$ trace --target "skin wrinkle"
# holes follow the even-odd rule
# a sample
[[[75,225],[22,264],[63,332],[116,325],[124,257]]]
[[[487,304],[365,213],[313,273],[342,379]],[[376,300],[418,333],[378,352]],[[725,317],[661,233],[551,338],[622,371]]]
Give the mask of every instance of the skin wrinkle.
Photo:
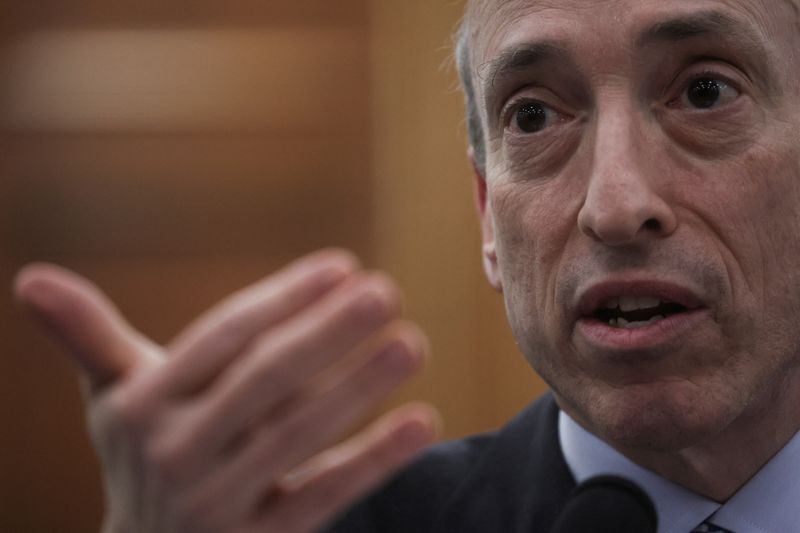
[[[490,216],[481,226],[492,228],[496,261],[487,265],[491,279],[499,279],[513,331],[524,354],[552,387],[560,403],[579,423],[626,454],[629,458],[667,478],[721,502],[754,473],[786,439],[793,426],[800,427],[800,335],[793,333],[800,321],[800,290],[794,286],[793,264],[800,261],[800,245],[792,242],[793,228],[800,228],[800,193],[795,184],[800,176],[800,148],[788,141],[797,136],[798,102],[787,96],[798,92],[787,42],[797,43],[796,22],[777,15],[781,8],[741,0],[702,0],[701,2],[675,2],[684,8],[673,13],[657,0],[577,0],[476,2],[468,15],[473,17],[470,64],[484,70],[477,92],[497,81],[484,78],[503,47],[514,43],[562,42],[576,62],[564,69],[579,69],[577,79],[593,95],[589,101],[568,102],[565,112],[581,117],[582,106],[593,106],[584,123],[569,122],[532,135],[501,133],[488,120],[486,105],[480,108],[488,159],[483,164]],[[639,88],[643,80],[653,78],[656,88],[666,83],[646,61],[659,65],[666,75],[684,72],[689,65],[659,63],[659,53],[690,57],[690,44],[650,43],[646,49],[636,48],[634,37],[664,17],[695,15],[707,7],[743,21],[767,43],[764,53],[778,75],[776,89],[795,87],[784,94],[744,84],[738,97],[719,111],[690,112],[655,100],[652,90]],[[603,355],[587,349],[565,317],[575,293],[607,275],[642,272],[658,278],[692,285],[711,305],[710,318],[666,352]],[[657,209],[657,225],[636,230],[643,235],[628,246],[603,242],[605,233],[588,233],[600,217],[631,216],[642,209]],[[732,56],[718,62],[740,68],[748,51],[728,43]],[[528,78],[542,74],[548,90],[558,94],[568,83],[535,70]],[[721,48],[703,35],[691,36],[692,45]],[[672,35],[693,31],[693,27],[673,25]],[[775,439],[754,439],[753,428],[758,428]],[[578,133],[577,146],[563,140],[572,130]],[[511,51],[512,67],[526,63]],[[651,101],[662,117],[641,103]],[[486,20],[477,33],[477,20]]]
[[[513,5],[515,2],[507,2],[504,4],[509,5]],[[797,9],[796,8],[796,7],[793,2],[792,4],[793,8]],[[517,3],[521,3],[519,2],[517,2]],[[487,5],[489,4],[487,3],[486,3]]]
[[[470,144],[476,155],[475,160],[477,168],[482,171],[485,167],[486,153],[488,148],[483,131],[486,118],[478,107],[475,92],[475,81],[472,76],[472,71],[481,72],[483,66],[475,66],[472,50],[478,46],[480,35],[484,27],[476,21],[486,20],[491,9],[504,9],[513,10],[531,0],[469,0],[463,18],[454,38],[456,50],[456,62],[465,95],[465,103]],[[794,13],[796,33],[800,34],[800,0],[784,0]],[[548,2],[540,1],[543,7],[558,5],[558,2]],[[794,85],[800,94],[800,83]],[[797,58],[792,57],[792,64]],[[800,143],[800,132],[798,135]]]
[[[483,64],[481,69],[486,71],[487,75],[480,77],[486,81],[483,88],[484,98],[484,107],[492,112],[492,118],[488,120],[489,129],[496,126],[497,108],[501,102],[493,102],[487,97],[496,86],[499,80],[506,77],[510,77],[513,72],[529,69],[540,63],[544,63],[569,60],[569,55],[555,44],[551,43],[526,43],[502,53],[497,59]]]
[[[712,220],[704,219],[704,224],[715,233],[716,238],[722,243],[726,244],[726,248],[730,248],[730,244],[725,242],[724,231],[717,227]],[[769,255],[764,253],[766,251],[763,247],[763,242],[759,240],[755,241],[762,246],[762,253],[758,255],[763,261],[758,270],[761,274],[761,283],[756,284],[757,287],[763,287],[764,283],[763,274],[768,270],[764,267],[764,263]],[[741,276],[742,279],[748,291],[752,292],[757,288],[752,286],[748,276]],[[726,266],[727,270],[727,275],[729,279],[734,275],[729,269],[729,267],[731,262],[724,260],[722,264]],[[742,260],[734,257],[733,263],[737,264],[741,264]],[[763,291],[759,296],[763,299],[764,297]],[[769,149],[766,146],[762,146],[762,149]],[[734,298],[737,296],[734,293]],[[768,210],[769,206],[766,207]]]
[[[703,226],[712,231],[715,238],[715,242],[718,241],[722,246],[718,246],[720,256],[724,257],[728,255],[732,256],[732,261],[721,261],[721,264],[725,267],[726,273],[725,279],[734,279],[734,275],[731,269],[731,264],[742,264],[742,261],[732,253],[726,253],[722,250],[731,250],[730,244],[725,236],[725,232],[711,219],[704,216],[701,212],[694,215],[699,219]],[[698,173],[694,165],[686,161],[685,173]],[[735,300],[738,296],[735,286],[730,286],[731,293],[730,297]],[[753,288],[746,276],[738,276],[745,280],[747,290],[752,291]],[[678,205],[688,212],[685,206],[686,202],[684,201]],[[708,284],[708,279],[703,283]]]
[[[581,132],[577,126],[563,126],[568,129],[553,139],[546,139],[537,144],[537,151],[526,150],[524,145],[515,146],[506,151],[505,160],[507,165],[505,172],[520,176],[530,176],[536,173],[536,181],[541,183],[549,180],[567,164],[565,160],[548,161],[543,155],[549,152],[561,150],[575,151],[580,143],[579,136]],[[503,150],[503,143],[499,139],[496,143],[499,150]],[[523,160],[518,157],[519,153],[525,154]],[[528,173],[525,169],[531,169]]]

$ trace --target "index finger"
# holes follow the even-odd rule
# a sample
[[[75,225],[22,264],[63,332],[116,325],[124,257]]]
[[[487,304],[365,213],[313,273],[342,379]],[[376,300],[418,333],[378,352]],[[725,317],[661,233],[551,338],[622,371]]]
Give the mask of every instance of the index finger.
[[[325,249],[306,256],[290,264],[280,271],[254,284],[231,295],[202,315],[169,345],[168,350],[172,355],[167,362],[160,385],[173,394],[184,394],[193,392],[205,386],[211,381],[264,330],[292,316],[317,300],[344,280],[359,267],[359,263],[353,254],[339,249]]]

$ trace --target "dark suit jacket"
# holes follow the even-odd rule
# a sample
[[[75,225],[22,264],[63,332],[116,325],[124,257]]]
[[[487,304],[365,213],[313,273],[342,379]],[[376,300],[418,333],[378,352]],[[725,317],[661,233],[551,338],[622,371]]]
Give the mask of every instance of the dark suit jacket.
[[[547,533],[576,484],[564,461],[558,440],[557,422],[558,409],[551,395],[547,394],[530,406],[500,431],[438,445],[402,472],[377,492],[347,512],[332,526],[324,531],[331,533]]]

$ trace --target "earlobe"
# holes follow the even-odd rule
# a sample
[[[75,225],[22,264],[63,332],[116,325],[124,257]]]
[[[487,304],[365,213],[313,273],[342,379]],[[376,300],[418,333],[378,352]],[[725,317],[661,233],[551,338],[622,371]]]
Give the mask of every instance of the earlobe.
[[[476,163],[474,156],[474,152],[471,147],[468,151],[468,156],[472,164],[474,173],[474,192],[476,209],[480,222],[482,237],[482,260],[485,273],[489,282],[498,292],[502,292],[502,280],[498,264],[494,231],[494,227],[491,204],[488,199],[487,183],[483,172]]]
[[[495,290],[501,293],[503,292],[502,280],[498,266],[494,242],[484,244],[483,249],[483,264],[485,273],[490,284]]]
[[[502,277],[500,272],[496,250],[496,242],[494,236],[494,231],[490,205],[487,203],[481,222],[481,227],[483,244],[482,245],[483,265],[485,273],[490,284],[496,291],[503,293]]]

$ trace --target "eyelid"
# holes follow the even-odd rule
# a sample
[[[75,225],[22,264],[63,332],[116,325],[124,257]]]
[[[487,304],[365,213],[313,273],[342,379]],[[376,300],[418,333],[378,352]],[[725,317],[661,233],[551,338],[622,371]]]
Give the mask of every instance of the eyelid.
[[[705,63],[699,65],[695,65],[681,72],[668,87],[666,104],[671,105],[681,99],[689,84],[699,79],[707,78],[719,80],[735,90],[740,94],[744,93],[744,84],[741,80],[744,76],[734,67],[718,63],[711,64]],[[729,70],[731,74],[724,72]]]
[[[512,119],[522,106],[528,104],[538,103],[544,106],[548,105],[537,99],[530,97],[515,96],[508,100],[501,109],[500,116],[501,125],[504,129],[509,127]]]
[[[504,131],[508,131],[513,135],[535,136],[564,121],[565,115],[559,110],[553,106],[547,103],[537,99],[527,99],[523,98],[516,101],[510,101],[502,117]],[[521,131],[513,124],[516,116],[520,109],[524,106],[532,103],[539,104],[548,110],[550,113],[555,115],[553,122],[536,132],[525,132]]]
[[[507,115],[509,108],[526,103],[536,102],[563,113],[560,108],[564,107],[558,97],[548,88],[540,84],[525,84],[509,92],[503,103],[498,107],[501,119]]]
[[[501,126],[504,130],[509,128],[516,113],[521,107],[527,104],[540,104],[555,113],[559,118],[559,123],[572,116],[563,110],[563,107],[552,103],[555,97],[547,97],[535,96],[530,93],[533,91],[521,91],[508,99],[501,109],[499,117]]]

